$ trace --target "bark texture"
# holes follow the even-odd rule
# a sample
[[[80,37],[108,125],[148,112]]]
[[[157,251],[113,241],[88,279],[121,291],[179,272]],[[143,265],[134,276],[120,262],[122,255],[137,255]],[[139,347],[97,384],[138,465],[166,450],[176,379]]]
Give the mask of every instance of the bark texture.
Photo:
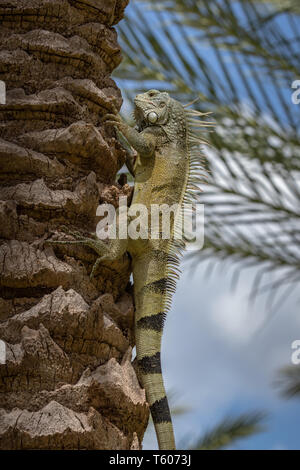
[[[133,307],[129,284],[130,264],[127,255],[120,261],[101,266],[95,278],[91,282],[89,275],[96,256],[92,250],[72,245],[48,246],[45,240],[73,238],[63,233],[63,224],[85,235],[95,231],[97,205],[107,202],[117,205],[119,195],[130,195],[130,186],[115,183],[116,173],[125,161],[125,154],[111,132],[101,126],[101,117],[115,107],[119,110],[122,102],[120,92],[109,75],[122,59],[114,26],[121,18],[129,0],[0,0],[0,77],[7,85],[7,102],[0,106],[0,238],[1,285],[0,290],[0,338],[5,341],[7,351],[6,364],[0,364],[0,449],[139,449],[148,418],[148,406],[131,363],[131,349],[134,344],[133,331]]]

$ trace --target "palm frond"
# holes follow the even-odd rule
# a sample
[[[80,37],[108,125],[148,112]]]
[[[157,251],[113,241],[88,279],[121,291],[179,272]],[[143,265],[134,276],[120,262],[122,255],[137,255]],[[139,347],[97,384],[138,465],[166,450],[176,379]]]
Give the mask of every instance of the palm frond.
[[[291,103],[291,82],[300,76],[300,22],[298,2],[291,0],[280,2],[218,0],[212,3],[207,0],[170,0],[166,2],[133,0],[127,18],[118,29],[125,60],[115,73],[129,100],[137,93],[153,87],[169,91],[174,98],[186,103],[199,96],[201,101],[194,105],[200,112],[211,111],[217,124],[215,131],[203,136],[212,143],[212,149],[206,152],[208,169],[211,175],[209,185],[200,197],[205,207],[205,245],[202,251],[193,255],[195,262],[232,259],[235,266],[234,279],[238,278],[237,272],[250,266],[257,266],[259,272],[251,292],[253,296],[268,287],[280,297],[280,291],[289,285],[297,285],[300,277],[300,252],[298,248],[300,237],[300,107]],[[272,271],[276,274],[275,285],[265,281]]]
[[[283,368],[279,371],[277,379],[274,384],[280,389],[282,395],[287,398],[300,397],[300,365],[291,365]]]
[[[228,417],[223,420],[212,429],[199,438],[190,448],[192,450],[219,450],[231,446],[238,440],[245,438],[263,431],[262,422],[266,415],[260,412],[255,412],[241,415],[235,418]]]

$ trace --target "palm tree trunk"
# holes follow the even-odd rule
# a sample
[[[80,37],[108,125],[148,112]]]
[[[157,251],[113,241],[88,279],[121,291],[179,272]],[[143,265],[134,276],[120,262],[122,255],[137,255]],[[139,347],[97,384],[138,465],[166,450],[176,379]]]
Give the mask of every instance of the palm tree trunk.
[[[148,408],[131,363],[131,348],[133,344],[133,308],[129,285],[130,266],[128,258],[101,268],[93,281],[88,278],[96,255],[87,248],[64,245],[55,249],[43,242],[48,239],[65,239],[63,224],[84,234],[95,231],[97,221],[96,210],[99,203],[108,202],[117,205],[119,196],[130,194],[130,186],[114,183],[116,173],[124,162],[126,156],[111,132],[101,127],[101,118],[115,106],[118,110],[122,102],[121,95],[110,75],[122,58],[113,26],[121,19],[128,0],[0,0],[0,78],[6,85],[6,104],[0,105],[0,148],[1,166],[0,209],[1,264],[0,337],[7,351],[0,367],[0,449],[139,449],[148,418]]]

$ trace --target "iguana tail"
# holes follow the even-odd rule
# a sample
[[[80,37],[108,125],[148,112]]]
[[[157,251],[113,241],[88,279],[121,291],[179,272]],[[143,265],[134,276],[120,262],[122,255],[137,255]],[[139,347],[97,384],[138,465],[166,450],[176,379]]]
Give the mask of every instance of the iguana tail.
[[[170,288],[171,279],[167,277],[167,254],[159,250],[153,250],[135,259],[133,269],[136,310],[135,331],[137,356],[139,375],[140,380],[145,390],[156,432],[160,450],[175,450],[175,445],[174,434],[168,402],[163,382],[161,366],[161,341],[165,316],[167,292]]]

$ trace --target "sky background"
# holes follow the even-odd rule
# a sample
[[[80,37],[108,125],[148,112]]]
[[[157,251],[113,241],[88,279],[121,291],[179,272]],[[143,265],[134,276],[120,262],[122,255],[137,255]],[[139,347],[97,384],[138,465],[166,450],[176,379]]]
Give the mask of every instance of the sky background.
[[[264,296],[258,297],[249,305],[248,296],[256,273],[256,269],[246,270],[242,275],[235,291],[231,287],[230,263],[224,265],[219,261],[209,278],[206,274],[206,263],[200,264],[193,273],[189,261],[184,261],[181,265],[182,273],[165,326],[162,347],[162,367],[166,388],[174,394],[171,405],[186,407],[190,410],[180,416],[174,416],[174,429],[178,447],[184,438],[192,440],[203,434],[227,416],[233,417],[243,413],[258,411],[266,412],[267,416],[263,423],[265,429],[262,433],[237,441],[232,448],[239,449],[300,449],[299,425],[300,421],[300,399],[288,400],[282,398],[273,383],[280,367],[291,364],[292,342],[300,338],[299,289],[289,296],[278,310],[271,312],[267,310]],[[151,424],[146,433],[143,445],[144,449],[157,449],[156,438]],[[280,26],[288,32],[286,18],[282,16]],[[128,114],[130,106],[126,101],[122,109]],[[120,80],[115,80],[122,91],[125,83]],[[213,53],[211,53],[211,65],[215,64]],[[131,14],[130,4],[126,11],[127,15]],[[265,282],[269,281],[266,275]]]
[[[291,363],[291,343],[299,337],[300,317],[295,305],[298,299],[293,296],[286,300],[284,306],[272,315],[268,314],[262,298],[249,305],[247,295],[256,270],[243,276],[234,293],[230,287],[230,277],[225,269],[222,273],[218,267],[209,280],[205,275],[205,265],[199,267],[193,275],[186,261],[182,267],[183,272],[173,300],[173,308],[168,316],[164,332],[162,352],[163,372],[167,389],[174,391],[176,399],[172,402],[177,406],[188,406],[191,411],[175,419],[174,424],[177,443],[188,436],[196,437],[210,429],[226,416],[237,416],[241,413],[259,410],[268,413],[264,423],[265,431],[252,437],[237,441],[233,448],[244,449],[300,449],[299,437],[300,405],[299,400],[288,400],[282,399],[273,384],[279,367]],[[144,448],[155,448],[156,444],[153,434],[150,428],[144,440]]]

